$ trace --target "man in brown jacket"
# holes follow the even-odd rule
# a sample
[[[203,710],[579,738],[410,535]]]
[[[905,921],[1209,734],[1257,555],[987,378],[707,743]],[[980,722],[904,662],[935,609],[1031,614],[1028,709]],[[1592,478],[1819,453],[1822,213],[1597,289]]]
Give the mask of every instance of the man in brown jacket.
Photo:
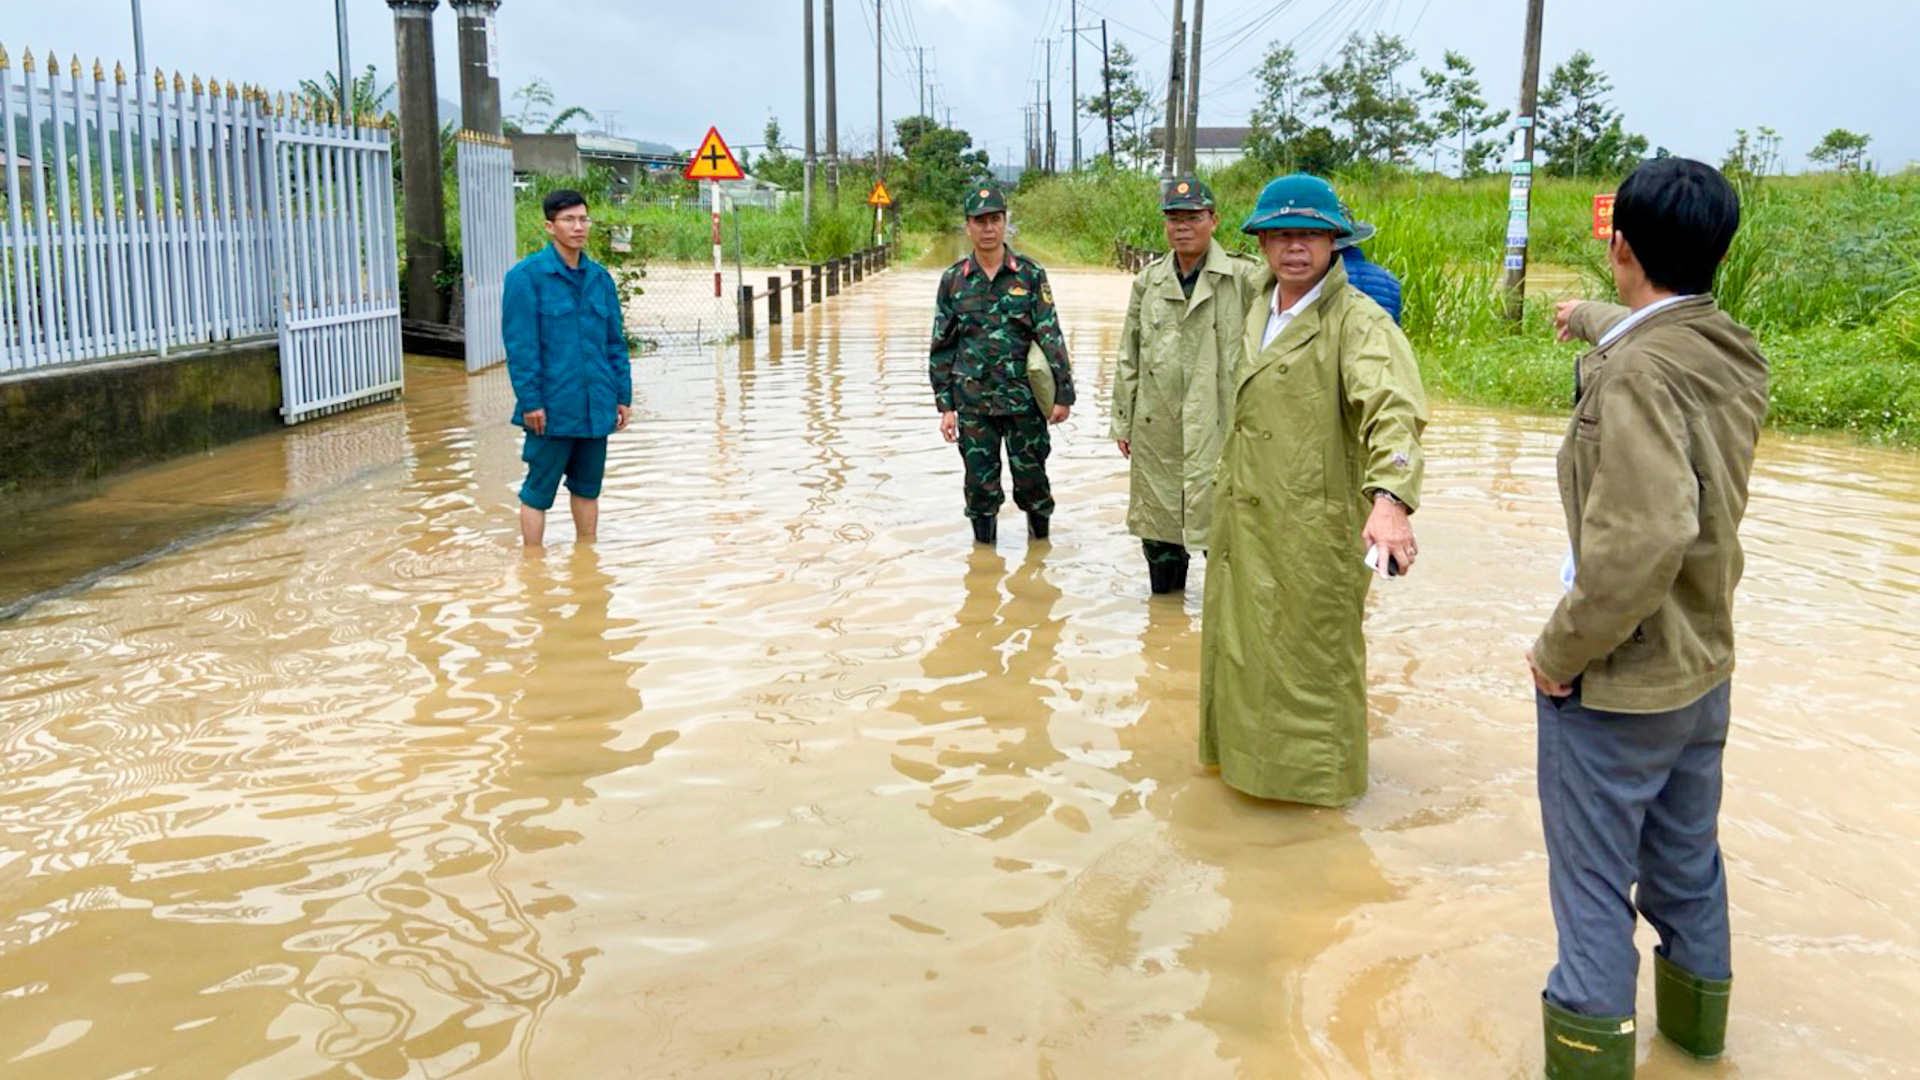
[[[1700,162],[1666,157],[1641,164],[1619,187],[1608,257],[1623,307],[1570,301],[1556,313],[1561,336],[1597,342],[1576,366],[1576,411],[1558,456],[1559,483],[1573,547],[1566,592],[1527,657],[1537,689],[1539,789],[1559,950],[1543,996],[1548,1077],[1627,1080],[1635,1063],[1636,907],[1655,929],[1658,1031],[1694,1056],[1713,1057],[1723,1048],[1731,974],[1726,882],[1716,833],[1734,651],[1731,606],[1744,563],[1738,536],[1757,437],[1767,406],[1768,368],[1749,333],[1718,309],[1709,289],[1740,220],[1737,194],[1722,174]]]

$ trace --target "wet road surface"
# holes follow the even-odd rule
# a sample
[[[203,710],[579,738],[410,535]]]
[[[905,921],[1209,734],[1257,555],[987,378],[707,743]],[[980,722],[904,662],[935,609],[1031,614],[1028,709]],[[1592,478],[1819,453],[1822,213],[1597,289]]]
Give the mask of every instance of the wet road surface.
[[[896,269],[745,347],[657,352],[637,362],[636,430],[614,440],[598,546],[575,546],[564,510],[551,516],[545,553],[519,551],[512,494],[522,474],[505,377],[414,365],[406,399],[137,475],[74,507],[11,581],[16,600],[113,558],[80,549],[89,516],[191,540],[0,620],[0,1073],[10,1080],[130,1077],[1529,1077],[1540,1067],[1537,991],[1554,954],[1533,780],[1532,708],[1521,654],[1554,600],[1564,532],[1552,481],[1558,422],[1455,407],[1436,409],[1418,572],[1370,599],[1372,792],[1343,812],[1263,805],[1230,792],[1193,765],[1201,561],[1188,597],[1150,598],[1104,409],[1127,279],[1111,272],[1054,274],[1083,402],[1056,440],[1053,542],[1030,546],[1010,505],[996,550],[974,549],[961,510],[958,454],[938,439],[923,371],[934,274]],[[1724,828],[1734,910],[1736,987],[1727,1059],[1702,1067],[1643,1037],[1642,1077],[1880,1077],[1917,1075],[1903,1013],[1920,999],[1920,699],[1920,462],[1911,456],[1770,436],[1755,474]]]

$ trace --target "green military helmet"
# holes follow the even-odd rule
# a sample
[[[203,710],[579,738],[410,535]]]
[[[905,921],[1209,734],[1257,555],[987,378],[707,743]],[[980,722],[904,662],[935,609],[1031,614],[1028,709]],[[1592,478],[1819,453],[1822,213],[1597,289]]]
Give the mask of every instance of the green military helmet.
[[[969,218],[996,212],[1006,212],[1007,206],[1004,191],[996,184],[988,183],[969,189],[964,200],[964,215]]]
[[[1255,207],[1241,228],[1247,234],[1283,229],[1330,230],[1336,238],[1353,232],[1338,197],[1328,181],[1305,173],[1297,173],[1273,180],[1262,190]]]
[[[1175,210],[1209,210],[1215,207],[1214,195],[1209,187],[1195,175],[1183,175],[1172,178],[1163,190],[1160,207],[1163,212]]]

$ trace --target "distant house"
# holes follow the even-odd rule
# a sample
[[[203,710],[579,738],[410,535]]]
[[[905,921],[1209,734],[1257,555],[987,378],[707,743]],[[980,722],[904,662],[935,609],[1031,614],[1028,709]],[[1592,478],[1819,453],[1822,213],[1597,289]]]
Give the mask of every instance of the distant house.
[[[1252,127],[1202,127],[1195,128],[1195,163],[1198,168],[1214,169],[1231,165],[1248,156],[1246,143],[1252,132]],[[1154,128],[1150,133],[1150,142],[1157,154],[1163,152],[1163,128]]]
[[[0,151],[0,161],[6,161],[6,167],[16,172],[20,189],[24,196],[30,197],[35,170],[32,159],[17,155],[9,156]],[[0,192],[5,190],[5,180],[0,177]]]
[[[523,134],[508,135],[513,154],[513,165],[516,175],[540,174],[582,176],[590,166],[608,168],[614,173],[617,187],[625,191],[640,182],[645,172],[667,169],[678,171],[685,167],[688,156],[665,145],[600,134]]]

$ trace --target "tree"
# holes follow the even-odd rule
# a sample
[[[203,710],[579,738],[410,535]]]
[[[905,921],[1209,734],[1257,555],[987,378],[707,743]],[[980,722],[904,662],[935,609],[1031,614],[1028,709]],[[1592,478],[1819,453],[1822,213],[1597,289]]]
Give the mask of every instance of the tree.
[[[1852,132],[1843,128],[1836,128],[1827,133],[1809,155],[1811,161],[1829,164],[1842,171],[1858,171],[1867,166],[1865,152],[1872,136]]]
[[[511,95],[511,99],[522,104],[517,117],[503,121],[503,129],[512,135],[530,131],[539,131],[549,134],[562,132],[573,119],[581,118],[591,123],[595,116],[580,106],[569,106],[553,113],[556,101],[552,88],[545,80],[537,77]]]
[[[1612,89],[1610,80],[1598,70],[1593,56],[1580,49],[1566,62],[1555,67],[1540,98],[1538,146],[1549,156],[1543,171],[1554,176],[1591,176],[1617,173],[1631,167],[1648,148],[1644,137],[1625,133],[1620,114],[1606,104]]]
[[[1273,171],[1290,172],[1299,168],[1299,144],[1307,129],[1304,107],[1309,78],[1298,68],[1296,52],[1290,47],[1273,42],[1258,72],[1259,100],[1250,116],[1251,131],[1246,143],[1249,154]]]
[[[971,136],[963,130],[941,126],[929,117],[915,116],[895,121],[896,139],[901,156],[888,181],[894,200],[923,221],[950,222],[958,212],[965,192],[990,178],[988,154],[983,150],[974,150]]]
[[[1458,140],[1456,154],[1462,179],[1489,171],[1490,163],[1505,145],[1501,139],[1481,137],[1506,125],[1510,112],[1489,113],[1472,63],[1462,54],[1449,50],[1444,53],[1444,70],[1436,72],[1423,68],[1421,74],[1427,88],[1425,98],[1435,106],[1434,127],[1437,136]]]
[[[1416,149],[1432,141],[1432,135],[1422,122],[1417,98],[1399,85],[1399,71],[1414,58],[1412,51],[1398,35],[1377,34],[1370,42],[1355,32],[1341,48],[1338,67],[1321,66],[1306,92],[1330,121],[1347,125],[1346,149],[1353,160],[1377,162],[1410,162]]]
[[[770,114],[763,133],[764,148],[754,173],[760,179],[790,190],[799,187],[804,181],[803,161],[798,157],[787,152],[790,148],[783,145],[783,134],[777,119]]]
[[[1084,115],[1104,120],[1110,109],[1115,131],[1114,146],[1109,147],[1109,157],[1113,164],[1136,168],[1153,157],[1151,97],[1142,86],[1136,70],[1136,59],[1123,43],[1114,42],[1102,75],[1102,92],[1081,99],[1080,110]]]
[[[362,74],[352,79],[349,88],[351,105],[356,116],[364,118],[384,118],[391,115],[389,104],[395,86],[390,83],[383,89],[377,88],[376,68],[369,64]],[[328,72],[319,80],[301,80],[299,94],[312,107],[323,110],[338,109],[340,84],[337,72]]]

